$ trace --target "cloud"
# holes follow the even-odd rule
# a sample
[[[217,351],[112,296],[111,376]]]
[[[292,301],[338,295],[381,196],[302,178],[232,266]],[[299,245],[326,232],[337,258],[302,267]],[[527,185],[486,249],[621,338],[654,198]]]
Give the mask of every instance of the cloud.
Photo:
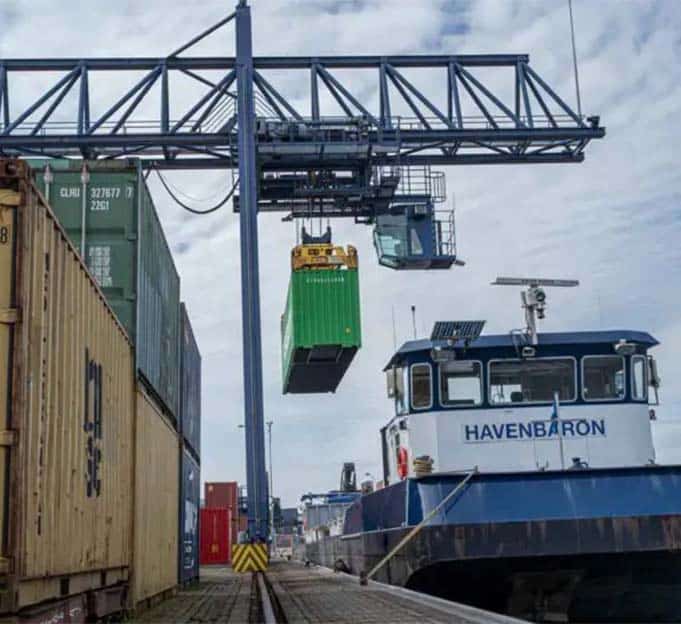
[[[550,293],[546,330],[617,327],[649,330],[663,342],[656,350],[664,383],[658,422],[681,423],[681,385],[674,382],[680,375],[681,326],[677,319],[681,301],[681,169],[677,166],[681,132],[681,13],[673,2],[623,3],[619,0],[574,1],[582,101],[585,114],[601,114],[608,137],[591,145],[583,165],[560,165],[447,168],[448,193],[456,198],[458,246],[468,265],[445,272],[395,273],[376,264],[369,228],[345,222],[334,223],[335,242],[359,247],[364,345],[335,396],[281,396],[279,317],[283,309],[289,275],[289,250],[295,242],[294,227],[269,214],[260,216],[260,264],[266,417],[273,420],[274,490],[290,506],[306,491],[324,491],[337,486],[343,461],[356,460],[359,474],[381,472],[378,430],[391,414],[381,370],[393,348],[392,310],[399,340],[411,337],[410,305],[417,305],[417,331],[425,335],[435,319],[487,318],[487,332],[505,332],[522,322],[517,292],[487,286],[497,274],[534,274],[581,279],[578,291]],[[571,105],[576,107],[567,8],[563,0],[456,2],[409,2],[397,0],[346,2],[256,0],[252,5],[256,54],[530,53],[531,64]],[[228,208],[208,216],[193,216],[176,206],[153,176],[149,183],[182,277],[182,296],[188,303],[204,362],[203,480],[244,480],[242,380],[238,219]],[[59,3],[41,0],[30,3],[1,4],[1,57],[52,56],[162,56],[226,13],[224,2],[203,2],[199,11],[187,2],[152,0],[142,3]],[[203,209],[228,192],[232,181],[228,172],[168,172],[173,186],[204,201],[189,204]],[[197,47],[197,54],[232,54],[234,31],[225,29]],[[347,76],[354,91],[376,111],[375,75]],[[291,74],[276,77],[306,115],[308,87]],[[410,74],[425,92],[442,103],[443,82],[440,74]],[[99,111],[125,84],[100,84],[102,97],[92,104]],[[677,445],[678,436],[655,434],[663,453]],[[178,109],[200,90],[188,80]],[[26,84],[16,104],[29,100],[38,84]],[[157,114],[153,99],[144,114]]]

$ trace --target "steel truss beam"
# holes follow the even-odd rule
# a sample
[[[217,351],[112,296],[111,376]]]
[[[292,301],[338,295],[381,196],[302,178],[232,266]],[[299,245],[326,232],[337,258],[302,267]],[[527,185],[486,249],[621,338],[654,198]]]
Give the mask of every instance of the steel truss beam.
[[[249,537],[267,536],[267,481],[265,467],[257,227],[258,195],[265,171],[358,170],[366,181],[372,166],[580,162],[589,141],[605,136],[597,117],[583,119],[530,67],[528,55],[454,55],[283,57],[253,57],[250,10],[246,0],[240,0],[234,12],[164,58],[0,59],[0,156],[77,156],[111,158],[137,155],[149,166],[176,168],[239,168],[244,390]],[[188,49],[231,20],[235,20],[237,57],[180,58]],[[349,196],[320,198],[335,215],[371,219],[376,210],[390,210],[389,198],[373,196],[374,213]],[[20,83],[47,73],[54,74],[53,84],[26,102]],[[301,203],[294,191],[286,201],[279,202],[276,187],[261,209],[300,211]],[[504,95],[475,72],[493,69],[513,87]],[[339,75],[348,70],[369,76],[360,89]],[[439,76],[428,93],[416,86],[433,70]],[[284,69],[290,91],[291,77],[299,77],[293,94],[276,85]],[[300,110],[300,92],[309,93],[309,103]],[[377,94],[378,110],[369,103],[371,93]],[[94,103],[106,102],[101,111],[94,110]],[[119,85],[117,98],[109,92]],[[91,80],[105,73],[106,80]]]
[[[260,166],[284,167],[312,159],[340,159],[355,166],[370,159],[403,165],[427,162],[440,165],[534,162],[580,162],[588,141],[605,136],[597,117],[581,119],[530,65],[528,55],[402,55],[398,56],[254,57],[253,76],[257,138],[256,155]],[[7,155],[87,156],[113,158],[134,154],[153,159],[159,167],[176,167],[185,160],[188,167],[203,166],[196,154],[220,161],[220,167],[238,165],[236,59],[232,57],[179,58],[184,46],[167,58],[77,59],[0,59],[0,153]],[[46,71],[55,74],[55,82],[29,104],[13,105],[23,95],[14,84],[21,78]],[[107,100],[92,86],[91,76],[106,74],[108,84],[133,84],[94,114],[90,102]],[[277,70],[286,70],[287,79],[298,76],[297,88],[308,81],[309,102],[302,110],[278,84]],[[512,103],[475,73],[489,67],[513,86]],[[361,93],[335,72],[350,69],[365,79]],[[423,71],[438,70],[438,78],[428,94],[415,85],[423,80]],[[377,93],[378,111],[366,103],[368,91]],[[187,105],[187,78],[196,86],[196,94]],[[159,112],[149,120],[149,103]],[[213,27],[189,43],[213,32]],[[394,114],[400,107],[406,114]]]

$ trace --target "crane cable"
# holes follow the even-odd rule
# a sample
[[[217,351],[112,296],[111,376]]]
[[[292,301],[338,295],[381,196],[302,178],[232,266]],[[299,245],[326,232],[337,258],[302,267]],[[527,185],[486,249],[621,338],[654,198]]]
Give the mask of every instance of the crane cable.
[[[572,0],[568,0],[569,13],[570,17],[571,36],[574,72],[578,113],[580,120],[582,117],[582,112],[579,79],[577,59],[575,39],[575,34],[572,4]]]
[[[194,214],[201,215],[209,214],[216,211],[225,205],[232,197],[239,183],[239,178],[237,178],[225,197],[216,205],[206,210],[198,210],[191,207],[182,202],[173,192],[157,167],[154,170],[157,174],[162,184],[166,191],[175,202],[184,209]]]

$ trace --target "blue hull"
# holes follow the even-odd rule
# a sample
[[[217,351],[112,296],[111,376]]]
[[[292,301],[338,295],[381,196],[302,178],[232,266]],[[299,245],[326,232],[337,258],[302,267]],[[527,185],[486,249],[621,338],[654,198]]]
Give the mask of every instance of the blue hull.
[[[565,617],[572,621],[606,622],[681,621],[681,466],[478,475],[427,523],[426,527],[378,574],[378,579],[539,621],[545,618]],[[462,475],[435,475],[420,479],[404,481],[359,499],[347,513],[343,537],[331,538],[307,547],[307,559],[331,566],[340,559],[353,573],[369,570],[462,481]]]

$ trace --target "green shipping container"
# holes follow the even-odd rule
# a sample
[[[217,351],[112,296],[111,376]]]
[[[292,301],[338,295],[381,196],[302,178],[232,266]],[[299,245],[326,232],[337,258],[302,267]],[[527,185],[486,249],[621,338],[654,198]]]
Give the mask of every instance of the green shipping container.
[[[318,393],[335,391],[361,343],[358,269],[336,270],[309,270],[292,271],[285,312],[282,318],[282,360],[284,393]]]
[[[174,418],[179,414],[180,279],[139,164],[137,160],[103,161],[86,161],[89,179],[82,180],[83,161],[51,159],[29,162],[36,172],[36,181],[76,248],[81,250],[83,217],[85,221],[85,242],[84,257],[89,268],[136,347],[136,364],[139,376]],[[49,161],[51,181],[46,184],[45,173]]]

